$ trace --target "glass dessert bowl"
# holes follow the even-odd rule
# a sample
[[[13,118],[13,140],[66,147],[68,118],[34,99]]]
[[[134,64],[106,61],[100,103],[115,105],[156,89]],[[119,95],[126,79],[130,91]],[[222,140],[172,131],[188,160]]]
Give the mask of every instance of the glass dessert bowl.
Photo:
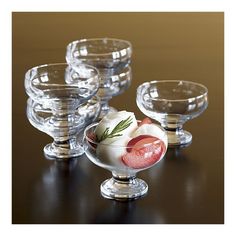
[[[102,105],[101,118],[109,112],[117,111],[108,105],[109,100],[111,100],[113,96],[116,96],[124,92],[129,86],[131,82],[131,69],[129,65],[131,61],[132,50],[132,46],[130,42],[125,40],[109,38],[95,38],[93,39],[83,39],[71,42],[67,47],[66,54],[66,61],[76,70],[77,66],[84,63],[94,66],[98,69],[101,77],[100,86],[98,93],[101,99]]]
[[[54,139],[53,143],[47,144],[44,148],[44,152],[47,158],[64,158],[76,157],[84,153],[83,145],[82,140],[83,134],[81,133],[84,128],[90,124],[96,121],[99,116],[101,107],[100,100],[96,95],[86,102],[76,109],[75,114],[75,121],[73,125],[66,124],[65,126],[61,125],[57,126],[52,122],[53,118],[53,112],[49,109],[43,108],[43,106],[29,98],[27,102],[27,117],[30,122],[34,127],[43,132],[46,133]],[[68,142],[63,142],[57,141],[63,138],[65,138],[66,134],[68,137]]]
[[[208,89],[204,85],[197,83],[189,81],[175,80],[165,80],[161,81],[156,81],[146,82],[140,85],[137,89],[137,95],[136,99],[137,105],[142,112],[149,117],[154,119],[158,121],[167,132],[168,138],[168,145],[171,146],[177,146],[175,145],[185,146],[191,143],[192,139],[192,135],[187,131],[183,130],[183,124],[187,121],[194,118],[198,117],[208,106]]]
[[[26,73],[25,80],[25,85],[26,91],[30,98],[27,105],[27,115],[31,123],[34,126],[43,132],[48,134],[54,138],[54,142],[45,146],[44,151],[45,155],[51,158],[67,158],[76,157],[82,154],[84,151],[81,145],[76,140],[77,132],[86,124],[85,115],[80,113],[83,109],[83,105],[87,103],[91,98],[90,105],[99,101],[92,98],[97,91],[99,86],[99,80],[98,71],[94,68],[87,65],[87,73],[82,73],[76,72],[65,63],[59,63],[55,64],[44,65],[32,68]],[[99,108],[93,105],[94,109],[98,109],[94,113],[95,116]]]
[[[132,51],[132,46],[130,42],[125,40],[120,39],[108,38],[92,38],[90,39],[82,39],[74,41],[68,44],[66,51],[66,59],[69,64],[80,63],[85,63],[93,66],[99,69],[104,68],[108,69],[109,68],[120,67],[125,66],[130,63]]]
[[[129,200],[138,198],[145,195],[148,190],[148,186],[145,181],[136,177],[138,172],[149,168],[161,161],[165,154],[167,149],[167,136],[163,128],[157,125],[143,122],[137,122],[132,113],[125,114],[124,111],[107,114],[99,123],[92,124],[87,127],[84,132],[84,148],[87,156],[94,164],[112,172],[112,178],[106,180],[101,184],[100,188],[102,196],[106,198],[118,200]],[[123,112],[122,116],[115,118],[116,114]]]

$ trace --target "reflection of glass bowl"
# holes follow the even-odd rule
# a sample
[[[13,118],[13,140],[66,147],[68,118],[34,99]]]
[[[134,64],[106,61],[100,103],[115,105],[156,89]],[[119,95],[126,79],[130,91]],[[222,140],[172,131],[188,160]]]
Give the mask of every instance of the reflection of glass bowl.
[[[132,50],[132,46],[130,42],[125,40],[109,38],[95,38],[93,39],[83,39],[71,42],[67,47],[66,55],[66,59],[69,64],[80,63],[84,63],[95,66],[97,69],[104,68],[110,68],[125,65],[129,63],[131,58]]]
[[[147,143],[138,142],[135,144],[127,146],[125,140],[123,140],[121,145],[97,143],[94,139],[94,132],[98,124],[98,123],[89,126],[85,129],[84,136],[84,145],[85,153],[92,162],[99,166],[112,172],[112,178],[104,181],[101,185],[101,194],[106,198],[121,200],[134,199],[142,196],[146,194],[148,190],[148,185],[143,180],[136,178],[137,172],[149,168],[160,161],[163,157],[167,149],[167,137],[165,131],[160,128],[162,132],[159,137],[154,139]]]
[[[203,85],[194,82],[177,80],[165,80],[161,81],[153,81],[144,83],[138,87],[137,92],[137,96],[136,101],[139,108],[144,114],[158,121],[165,128],[167,132],[169,145],[186,145],[190,143],[192,139],[192,135],[188,132],[183,130],[183,125],[186,121],[194,118],[198,116],[207,108],[208,104],[208,92],[207,88]]]
[[[100,115],[100,119],[109,112],[115,111],[116,110],[108,105],[109,100],[111,100],[113,96],[116,96],[124,92],[129,86],[131,82],[131,69],[129,65],[131,60],[132,48],[131,43],[127,41],[118,39],[106,38],[96,38],[94,39],[85,39],[79,40],[72,42],[67,46],[66,57],[67,62],[76,70],[84,63],[94,66],[98,69],[101,77],[99,89],[98,94],[100,96],[102,104],[102,110]]]
[[[44,125],[47,130],[42,130],[53,137],[54,141],[53,145],[47,145],[44,149],[45,153],[49,156],[61,158],[67,158],[80,155],[83,151],[80,147],[76,145],[75,138],[76,132],[83,122],[83,117],[79,116],[77,110],[81,105],[87,101],[97,92],[99,85],[99,76],[98,72],[94,67],[87,65],[83,65],[83,69],[75,71],[65,63],[54,64],[44,65],[32,68],[26,73],[25,80],[25,84],[26,92],[37,105],[37,109],[44,114],[43,117],[47,114],[49,114],[50,119],[41,120],[41,118],[39,123],[45,121]],[[32,107],[33,112],[35,112],[35,104],[30,101],[29,110]],[[42,128],[42,126],[38,126],[38,127]]]
[[[101,107],[99,98],[95,96],[86,103],[82,105],[75,111],[73,115],[68,116],[68,120],[57,120],[50,109],[45,108],[40,104],[36,102],[29,98],[27,102],[27,116],[30,122],[33,126],[41,131],[46,133],[54,138],[54,142],[46,145],[44,149],[45,155],[48,157],[65,158],[76,157],[84,153],[84,150],[81,143],[79,142],[80,138],[78,135],[79,132],[88,125],[95,121],[98,117],[100,112]]]

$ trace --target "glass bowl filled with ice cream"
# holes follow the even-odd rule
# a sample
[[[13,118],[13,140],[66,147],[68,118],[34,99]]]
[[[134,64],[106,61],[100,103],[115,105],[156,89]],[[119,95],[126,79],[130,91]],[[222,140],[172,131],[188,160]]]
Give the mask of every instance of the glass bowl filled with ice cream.
[[[106,198],[120,200],[126,200],[138,198],[146,194],[148,190],[148,186],[146,182],[136,177],[137,172],[149,168],[162,160],[166,152],[168,142],[166,133],[163,128],[156,124],[152,123],[150,119],[146,118],[141,121],[137,121],[134,113],[125,111],[119,111],[107,115],[98,123],[92,124],[85,129],[84,134],[84,147],[87,157],[95,164],[112,172],[112,178],[104,181],[101,185],[101,194]]]

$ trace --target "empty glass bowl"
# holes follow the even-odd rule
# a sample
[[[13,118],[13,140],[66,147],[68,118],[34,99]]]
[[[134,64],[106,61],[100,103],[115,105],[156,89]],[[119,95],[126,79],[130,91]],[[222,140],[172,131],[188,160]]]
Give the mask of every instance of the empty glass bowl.
[[[82,147],[76,142],[76,137],[78,130],[86,124],[85,118],[91,114],[80,114],[84,109],[82,105],[86,103],[97,92],[99,85],[99,80],[98,71],[94,68],[87,65],[83,67],[88,69],[86,73],[72,70],[66,63],[54,64],[44,65],[32,68],[26,73],[25,80],[25,86],[27,94],[32,98],[28,101],[27,114],[29,119],[32,124],[41,131],[45,132],[54,138],[54,142],[45,146],[44,151],[47,157],[66,158],[75,157],[81,155],[84,151]],[[94,115],[96,115],[99,107],[92,105],[95,109]],[[90,103],[94,103],[93,99]]]
[[[101,118],[109,112],[116,110],[108,105],[108,103],[111,98],[118,95],[122,93],[129,87],[131,80],[131,69],[129,65],[131,60],[132,51],[132,47],[131,43],[125,40],[109,38],[95,38],[93,39],[83,39],[72,42],[67,46],[66,55],[66,61],[76,70],[77,66],[84,63],[94,66],[99,70],[101,76],[100,87],[98,93],[101,99],[102,105],[102,110],[100,116]]]
[[[167,132],[168,138],[168,146],[183,145],[188,145],[192,140],[192,134],[182,129],[185,122],[198,116],[207,108],[208,104],[208,91],[205,86],[195,82],[178,80],[164,80],[162,81],[153,81],[144,83],[140,85],[137,89],[137,96],[136,101],[139,108],[144,114],[160,122]]]
[[[43,108],[43,106],[29,98],[27,102],[27,115],[28,119],[33,126],[43,132],[48,134],[54,139],[53,143],[47,144],[44,148],[45,155],[50,158],[65,158],[76,157],[84,153],[81,132],[86,126],[96,121],[99,115],[101,107],[100,100],[96,95],[87,102],[79,107],[75,112],[74,116],[73,123],[67,122],[66,123],[57,125],[54,121],[55,121],[52,111],[49,109]],[[68,139],[65,141],[59,141],[63,139]]]
[[[116,144],[106,144],[95,142],[95,134],[94,132],[98,124],[98,122],[87,127],[84,132],[84,145],[85,153],[92,162],[97,165],[112,172],[112,178],[106,180],[101,184],[100,188],[102,196],[106,198],[118,200],[127,200],[139,198],[147,193],[148,189],[147,183],[141,179],[135,177],[139,171],[149,168],[159,162],[165,155],[167,148],[167,135],[163,128],[160,127],[160,132],[159,137],[148,141],[148,143],[138,142],[132,145],[131,144],[125,145],[128,141],[126,142],[125,138],[121,141],[120,145]]]
[[[84,63],[95,66],[97,69],[104,68],[113,68],[119,66],[124,66],[130,63],[132,51],[132,46],[130,42],[125,40],[120,39],[108,38],[94,38],[90,39],[83,39],[71,42],[67,47],[66,52],[66,59],[69,64],[80,63]]]

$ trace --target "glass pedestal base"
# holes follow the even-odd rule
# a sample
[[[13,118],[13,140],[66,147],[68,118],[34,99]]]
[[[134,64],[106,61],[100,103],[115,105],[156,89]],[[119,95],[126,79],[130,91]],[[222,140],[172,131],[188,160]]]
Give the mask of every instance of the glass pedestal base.
[[[141,197],[147,194],[148,190],[148,186],[146,182],[141,179],[140,179],[133,177],[125,179],[118,179],[113,177],[110,179],[108,179],[103,182],[100,187],[101,193],[101,195],[105,198],[123,201],[129,200],[133,200]]]
[[[77,144],[76,146],[71,147],[71,145],[66,143],[67,144],[59,144],[61,145],[56,144],[53,142],[54,143],[47,144],[44,148],[44,153],[47,159],[68,159],[77,157],[83,154],[84,152],[84,148],[81,146]]]
[[[177,129],[169,130],[171,129],[166,129],[167,134],[168,138],[168,145],[169,147],[173,146],[188,146],[192,141],[192,137],[191,133],[182,129]]]

